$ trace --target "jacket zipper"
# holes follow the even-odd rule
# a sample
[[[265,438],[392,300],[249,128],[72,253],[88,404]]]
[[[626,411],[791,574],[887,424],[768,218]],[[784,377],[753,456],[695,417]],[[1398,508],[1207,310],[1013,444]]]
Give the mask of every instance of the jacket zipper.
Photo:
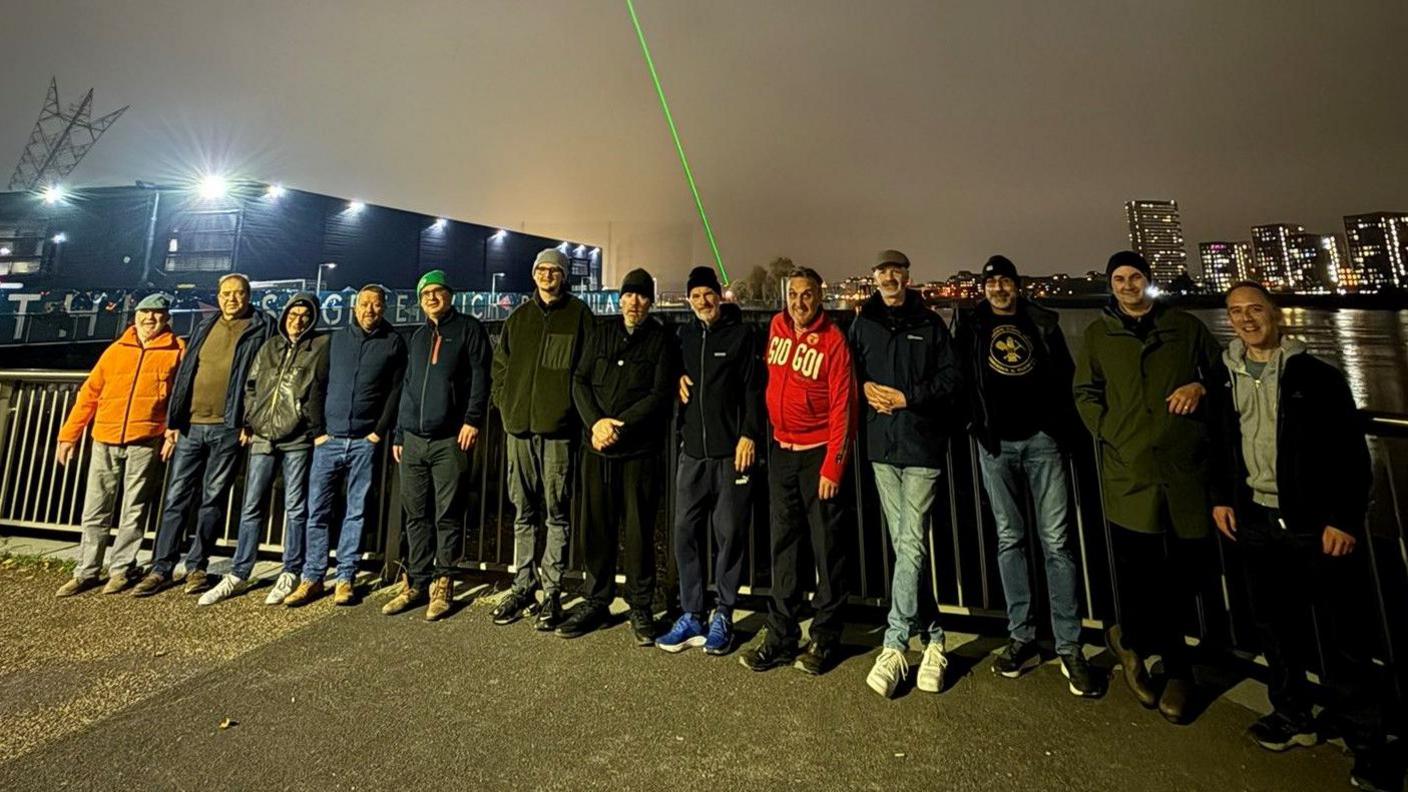
[[[702,328],[700,356],[700,380],[698,388],[701,433],[704,457],[708,459],[710,455],[707,439],[707,413],[704,399],[705,383],[707,379],[705,368],[707,356],[706,355],[709,331],[707,324]]]
[[[138,380],[140,376],[146,348],[138,338],[138,342],[140,347],[139,358],[133,378],[126,405],[122,427],[120,434],[120,444],[126,445],[126,433],[129,422],[133,399]]]
[[[438,325],[432,324],[432,336],[430,348],[427,357],[427,363],[425,372],[423,372],[421,392],[419,403],[419,416],[418,425],[422,436],[426,432],[424,420],[424,405],[430,367],[434,364],[436,349],[439,343],[440,336]]]

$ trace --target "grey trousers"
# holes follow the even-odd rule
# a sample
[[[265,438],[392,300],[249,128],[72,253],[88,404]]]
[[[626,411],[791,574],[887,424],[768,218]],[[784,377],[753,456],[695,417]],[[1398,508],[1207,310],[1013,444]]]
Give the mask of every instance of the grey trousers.
[[[568,537],[572,450],[572,440],[547,438],[538,434],[521,437],[509,435],[507,439],[507,480],[509,496],[516,510],[514,525],[514,557],[515,575],[512,587],[516,594],[530,593],[540,582],[545,594],[550,596],[560,592]],[[540,534],[543,541],[540,555],[538,549]]]
[[[73,576],[78,579],[96,578],[101,571],[120,481],[122,486],[122,498],[109,567],[112,574],[129,572],[134,565],[150,513],[162,485],[164,465],[160,460],[161,438],[125,445],[109,445],[93,440],[81,524],[80,557]]]

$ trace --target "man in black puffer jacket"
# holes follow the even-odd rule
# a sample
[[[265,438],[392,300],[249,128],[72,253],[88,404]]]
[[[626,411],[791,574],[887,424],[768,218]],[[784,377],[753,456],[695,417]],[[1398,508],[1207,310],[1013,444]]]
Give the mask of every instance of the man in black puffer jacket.
[[[468,452],[473,448],[484,425],[489,403],[491,344],[482,324],[476,318],[457,312],[451,303],[453,295],[443,271],[434,269],[422,276],[416,289],[427,321],[411,338],[392,455],[399,464],[408,551],[406,586],[382,608],[383,614],[395,615],[428,600],[425,619],[436,620],[449,613],[453,595],[452,576],[462,534],[464,515],[464,473],[468,468]]]
[[[555,631],[561,637],[574,639],[604,625],[614,593],[618,542],[624,530],[626,598],[631,610],[629,619],[638,645],[653,645],[655,633],[652,605],[655,579],[654,529],[671,405],[677,387],[678,367],[675,339],[659,320],[647,315],[654,299],[654,279],[645,270],[637,269],[626,274],[621,289],[621,316],[599,318],[575,375],[573,397],[588,438],[582,456],[584,530],[583,535],[586,572],[584,599]]]
[[[251,446],[236,550],[231,573],[199,598],[199,605],[211,605],[247,589],[267,515],[267,502],[277,473],[281,470],[284,479],[285,527],[283,538],[283,567],[264,604],[280,604],[292,594],[304,561],[304,545],[307,510],[307,483],[314,438],[323,434],[323,404],[327,374],[327,336],[314,331],[320,314],[317,299],[311,292],[295,294],[284,307],[277,334],[267,340],[257,353],[245,384],[245,425],[239,441]]]

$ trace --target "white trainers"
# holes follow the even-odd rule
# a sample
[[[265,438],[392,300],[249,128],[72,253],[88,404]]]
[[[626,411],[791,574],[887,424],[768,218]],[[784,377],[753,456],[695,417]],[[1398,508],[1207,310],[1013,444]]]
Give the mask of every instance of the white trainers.
[[[948,662],[941,645],[936,642],[931,642],[925,648],[917,674],[916,681],[916,688],[922,691],[932,693],[938,693],[943,687],[944,674]]]
[[[906,678],[908,667],[908,662],[902,651],[891,648],[883,648],[866,678],[867,685],[877,693],[887,698],[892,697],[900,680]]]
[[[272,606],[282,604],[287,597],[293,592],[298,582],[298,576],[288,572],[282,572],[277,578],[272,588],[264,600],[264,604]]]
[[[212,588],[201,595],[197,604],[201,606],[209,606],[242,593],[248,588],[248,582],[237,577],[232,574],[227,574]]]

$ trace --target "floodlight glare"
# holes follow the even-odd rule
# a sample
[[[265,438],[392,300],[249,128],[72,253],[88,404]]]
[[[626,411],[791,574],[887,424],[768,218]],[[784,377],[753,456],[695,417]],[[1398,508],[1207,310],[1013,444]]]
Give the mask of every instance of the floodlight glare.
[[[594,247],[591,251],[591,256],[596,257],[600,255],[600,247]]]
[[[0,256],[10,256],[12,251],[9,247],[0,247]]]
[[[437,218],[434,222],[433,227],[438,230],[444,229],[448,222],[446,218]]]
[[[50,185],[45,187],[42,193],[42,200],[47,205],[55,205],[64,199],[64,189],[58,185]]]
[[[574,252],[575,255],[579,256],[583,255],[586,251],[585,245],[578,244],[575,249]]]
[[[347,210],[353,213],[360,213],[365,207],[365,202],[354,200],[348,203]]]
[[[216,200],[225,197],[228,192],[229,186],[227,181],[223,176],[216,174],[208,174],[201,179],[197,188],[199,196],[206,200]]]
[[[282,197],[286,191],[282,185],[276,184],[269,186],[266,192],[266,197],[276,200]]]
[[[491,238],[495,240],[501,240],[507,237],[509,232],[504,229],[499,229],[493,234]]]
[[[56,234],[52,237],[52,241],[57,244],[65,242],[67,238],[65,233],[61,232]]]

